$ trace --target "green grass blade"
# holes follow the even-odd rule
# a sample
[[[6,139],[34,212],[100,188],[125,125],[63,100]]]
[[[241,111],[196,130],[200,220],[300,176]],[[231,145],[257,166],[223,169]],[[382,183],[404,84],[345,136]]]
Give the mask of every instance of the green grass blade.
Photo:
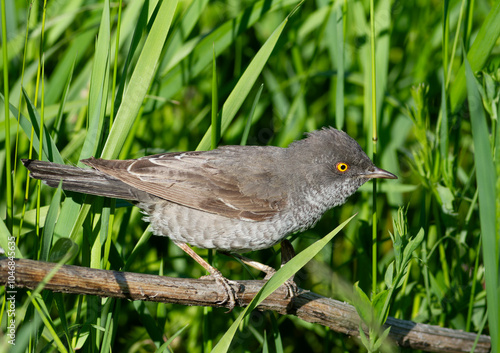
[[[441,159],[445,162],[447,160],[449,148],[449,142],[448,138],[449,134],[448,127],[448,114],[446,94],[446,90],[444,81],[443,80],[441,90],[442,88],[441,103],[441,115],[440,117],[441,121],[439,129],[439,134],[440,138],[439,139]]]
[[[221,117],[218,111],[218,91],[217,68],[216,57],[215,44],[213,48],[212,83],[212,99],[211,120],[212,124],[211,125],[212,129],[211,138],[211,149],[216,149],[221,136],[220,130],[221,124]]]
[[[271,35],[256,55],[243,74],[227,99],[222,108],[221,121],[221,136],[227,128],[248,95],[255,82],[259,76],[265,64],[269,58],[276,45],[279,38],[289,18],[286,18],[276,29]],[[209,128],[202,140],[198,145],[197,150],[207,150],[210,146],[211,128]]]
[[[66,342],[70,343],[70,332],[67,319],[66,316],[67,314],[65,306],[64,307],[63,294],[61,293],[54,293],[54,299],[61,323],[64,332],[64,336],[66,340]],[[70,352],[74,352],[73,347],[70,346],[68,347]]]
[[[31,302],[37,311],[41,318],[44,324],[44,329],[47,330],[55,345],[60,353],[67,353],[68,351],[59,337],[56,331],[54,323],[47,308],[43,299],[39,294],[35,295],[30,295],[28,291]],[[39,286],[37,289],[41,287]]]
[[[148,18],[149,2],[144,2],[144,3],[139,13],[134,30],[131,41],[127,56],[123,65],[121,76],[117,92],[115,96],[115,109],[110,113],[114,115],[116,111],[117,107],[119,107],[122,101],[124,92],[126,85],[127,74],[129,70],[133,56],[140,43],[143,31],[145,31],[147,27],[148,22]]]
[[[243,132],[241,140],[240,145],[246,145],[251,125],[252,125],[252,119],[253,117],[262,92],[263,90],[264,85],[262,83],[258,90],[256,95],[246,122],[244,132]]]
[[[79,158],[84,159],[96,155],[102,136],[101,132],[103,127],[108,94],[110,55],[110,21],[109,0],[105,0],[97,39],[95,56],[93,63],[90,84],[88,108],[88,126],[86,138]]]
[[[39,259],[43,261],[48,261],[50,249],[52,244],[53,236],[61,199],[62,191],[60,186],[56,191],[53,198],[48,212],[44,223],[43,234],[40,254]]]
[[[15,240],[12,236],[3,219],[0,218],[0,247],[5,250],[7,256],[11,256],[10,252],[13,245],[15,247],[14,249],[15,257],[18,258],[24,258],[23,254],[21,252],[17,246],[15,246]]]
[[[339,7],[332,10],[327,26],[328,32],[334,34],[331,36],[326,36],[331,59],[336,62],[336,69],[337,73],[336,77],[335,102],[335,126],[339,129],[343,128],[345,119],[344,96],[344,83],[345,77],[344,58],[345,54],[344,35],[343,29],[344,23],[344,18],[342,8]],[[331,37],[331,41],[327,39]]]
[[[159,69],[160,75],[163,75],[168,69],[171,61],[180,50],[179,49],[192,31],[206,7],[208,0],[193,0],[181,17],[180,23],[176,26],[167,42],[167,47],[164,58]]]
[[[157,68],[157,64],[177,6],[178,0],[167,0],[161,4],[142,51],[130,80],[134,84],[128,86],[117,113],[116,118],[102,153],[102,157],[110,159],[117,157],[141,107]]]
[[[179,336],[188,326],[189,325],[186,325],[180,329],[175,333],[164,343],[154,352],[157,353],[170,352],[170,350],[168,350],[168,346],[173,342],[175,338]]]
[[[169,99],[185,85],[186,81],[190,81],[201,73],[210,63],[212,56],[213,46],[215,45],[216,53],[222,53],[235,41],[237,37],[243,33],[256,23],[266,13],[274,11],[298,2],[298,0],[273,0],[271,1],[259,1],[244,11],[237,17],[226,22],[222,25],[206,36],[202,36],[186,43],[184,47],[180,49],[178,55],[171,60],[167,66],[164,73],[165,76],[158,94],[165,99]],[[149,110],[151,103],[146,105]]]
[[[6,153],[5,166],[7,171],[6,176],[6,182],[5,189],[6,187],[7,228],[12,229],[13,215],[13,189],[12,174],[10,171],[12,170],[11,159],[12,154],[10,136],[10,122],[9,105],[10,99],[9,90],[10,86],[9,81],[9,72],[8,68],[9,62],[8,57],[7,32],[7,15],[6,2],[2,0],[1,5],[2,46],[3,72],[3,90],[5,95],[4,106],[4,112],[5,140],[5,147]]]
[[[266,89],[271,95],[270,99],[275,113],[280,120],[284,120],[290,108],[291,104],[287,96],[284,91],[284,89],[279,83],[278,79],[272,71],[267,69],[263,71],[263,77],[265,81]]]
[[[310,261],[314,257],[332,240],[334,236],[344,228],[346,224],[350,222],[356,215],[355,214],[349,218],[324,237],[314,243],[298,254],[282,267],[276,273],[261,289],[252,300],[248,306],[243,310],[214,348],[213,353],[223,353],[228,351],[231,342],[242,320],[265,299]]]
[[[150,338],[154,343],[155,347],[159,347],[163,341],[163,332],[161,328],[157,326],[157,322],[156,321],[151,314],[149,309],[144,301],[135,301],[132,303],[134,307],[136,312],[140,318],[142,323],[147,331]]]
[[[63,92],[64,86],[60,83],[65,81],[72,71],[73,66],[77,67],[86,58],[81,54],[90,47],[91,47],[96,37],[97,29],[94,25],[95,19],[92,17],[83,22],[82,27],[88,29],[85,31],[77,34],[72,40],[60,61],[48,79],[47,93],[45,94],[46,104],[55,104]]]
[[[54,130],[52,135],[53,141],[57,142],[59,135],[62,123],[63,113],[65,110],[66,103],[69,90],[74,71],[75,60],[71,67],[65,83],[64,88],[62,94],[61,100],[53,127]]]
[[[44,287],[49,282],[51,278],[55,276],[61,267],[72,257],[72,253],[68,253],[65,257],[60,260],[57,264],[39,283],[36,288],[33,292],[27,292],[31,302],[39,314],[44,324],[45,328],[50,334],[59,352],[67,352],[66,348],[60,339],[56,331],[54,321],[51,316],[45,302],[40,294]],[[27,305],[27,301],[24,305]]]
[[[498,281],[499,271],[499,246],[498,231],[496,227],[496,173],[490,143],[490,137],[483,108],[482,102],[474,75],[467,59],[465,63],[467,83],[467,89],[475,154],[476,176],[479,195],[479,210],[484,261],[487,301],[488,319],[492,345],[492,352],[498,352],[500,333],[500,298],[498,294],[500,290]]]
[[[21,120],[20,124],[27,136],[30,136],[32,125],[34,128],[33,143],[33,147],[40,156],[39,144],[41,118],[35,106],[34,106],[25,90],[23,90],[24,97],[26,101],[29,115],[31,121],[31,125],[28,123],[22,114],[20,116]],[[44,126],[44,131],[42,135],[43,140],[43,152],[47,160],[56,162],[57,163],[63,163],[63,160],[56,146],[49,133]],[[11,111],[14,113],[13,109],[16,109],[11,106]],[[17,110],[15,113],[17,117]]]
[[[485,65],[490,57],[490,54],[495,46],[500,34],[500,2],[498,1],[493,4],[493,7],[481,27],[467,55],[470,66],[473,72],[481,70]],[[451,87],[450,96],[450,109],[452,113],[456,113],[461,106],[465,99],[468,91],[466,83],[465,66],[465,62],[461,67]]]

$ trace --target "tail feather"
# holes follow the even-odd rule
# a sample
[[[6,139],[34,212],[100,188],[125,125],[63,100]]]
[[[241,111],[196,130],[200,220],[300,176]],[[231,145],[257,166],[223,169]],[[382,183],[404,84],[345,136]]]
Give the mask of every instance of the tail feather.
[[[117,198],[134,201],[139,201],[151,198],[148,194],[129,185],[116,178],[94,169],[86,169],[49,162],[36,160],[22,159],[22,163],[31,172],[30,177],[41,180],[46,184],[52,187],[58,187],[62,179],[62,189],[82,193],[113,198]]]

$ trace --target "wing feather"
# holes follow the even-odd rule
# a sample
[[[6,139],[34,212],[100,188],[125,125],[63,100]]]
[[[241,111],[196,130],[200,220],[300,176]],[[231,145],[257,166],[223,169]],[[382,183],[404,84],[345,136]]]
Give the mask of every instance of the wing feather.
[[[163,199],[192,208],[233,218],[261,221],[271,218],[286,204],[286,196],[274,191],[258,192],[259,186],[277,183],[271,180],[273,173],[252,170],[242,164],[241,156],[237,156],[239,149],[221,148],[213,151],[199,152],[168,153],[144,157],[136,160],[107,160],[91,158],[82,162],[100,171],[117,178],[129,185]],[[255,185],[254,190],[245,190],[241,185],[242,179]]]

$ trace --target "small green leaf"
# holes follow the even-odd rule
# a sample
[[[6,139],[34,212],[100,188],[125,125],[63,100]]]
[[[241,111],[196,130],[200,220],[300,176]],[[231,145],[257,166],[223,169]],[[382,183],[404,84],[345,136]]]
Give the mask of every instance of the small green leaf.
[[[362,328],[362,324],[360,322],[359,327],[359,332],[361,341],[367,350],[370,351],[370,343],[364,332]]]
[[[384,279],[387,289],[393,286],[394,270],[394,261],[392,261],[388,266],[386,270],[386,271]]]
[[[452,214],[454,210],[453,203],[455,199],[454,195],[450,189],[438,183],[436,188],[438,193],[441,200],[441,205],[442,209],[445,214]]]
[[[424,238],[424,233],[425,233],[423,228],[421,228],[417,234],[413,239],[411,239],[407,245],[404,250],[402,267],[403,266],[407,266],[407,264],[411,258],[411,257],[413,253],[420,245]]]
[[[52,248],[49,257],[49,262],[58,262],[62,260],[66,257],[68,259],[66,262],[70,260],[75,257],[78,253],[79,246],[69,238],[59,238],[56,242]]]
[[[28,115],[31,122],[31,127],[24,121],[24,117],[21,113],[21,120],[20,124],[28,137],[31,135],[32,126],[34,133],[32,143],[35,150],[38,154],[42,153],[46,159],[57,163],[64,164],[64,161],[59,152],[49,132],[44,125],[42,134],[43,142],[43,151],[39,151],[39,142],[41,118],[39,112],[31,101],[26,91],[22,90],[27,105]],[[10,111],[17,116],[17,111],[12,105]]]
[[[405,280],[406,273],[407,273],[410,267],[411,263],[412,262],[408,262],[401,273],[398,277],[398,281],[399,282],[395,283],[394,289],[400,288],[403,284]]]
[[[389,311],[390,305],[386,305],[386,301],[390,300],[392,298],[389,298],[390,291],[386,290],[384,290],[376,294],[372,301],[372,307],[375,314],[375,317],[379,320],[378,324],[383,324],[387,318]]]
[[[7,253],[13,251],[15,251],[15,257],[18,258],[22,258],[24,257],[19,249],[16,245],[15,242],[15,238],[12,236],[3,219],[0,218],[0,248],[4,249]]]
[[[373,349],[374,351],[378,351],[381,346],[384,342],[388,336],[390,332],[391,327],[387,327],[384,331],[376,341],[373,345]]]
[[[354,283],[354,289],[357,294],[357,298],[353,302],[355,308],[359,315],[361,319],[366,325],[371,326],[374,320],[374,315],[371,301],[364,291],[359,287],[358,282]]]

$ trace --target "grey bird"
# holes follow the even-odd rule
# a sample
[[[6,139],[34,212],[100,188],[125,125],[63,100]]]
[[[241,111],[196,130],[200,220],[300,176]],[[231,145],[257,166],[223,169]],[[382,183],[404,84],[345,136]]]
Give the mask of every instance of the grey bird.
[[[62,179],[62,189],[106,197],[130,200],[147,214],[144,220],[150,222],[152,231],[156,235],[168,237],[208,271],[225,289],[227,303],[231,310],[235,303],[235,293],[227,279],[192,250],[187,244],[204,249],[214,249],[226,252],[241,253],[268,248],[280,242],[289,234],[311,228],[327,210],[342,204],[363,184],[371,178],[398,179],[394,174],[376,167],[357,142],[344,132],[330,127],[308,133],[306,138],[292,143],[286,148],[267,146],[224,146],[214,150],[159,154],[131,160],[109,160],[90,158],[81,161],[93,169],[87,169],[35,160],[23,160],[24,165],[31,171],[31,177],[42,180],[50,186],[57,187]]]

